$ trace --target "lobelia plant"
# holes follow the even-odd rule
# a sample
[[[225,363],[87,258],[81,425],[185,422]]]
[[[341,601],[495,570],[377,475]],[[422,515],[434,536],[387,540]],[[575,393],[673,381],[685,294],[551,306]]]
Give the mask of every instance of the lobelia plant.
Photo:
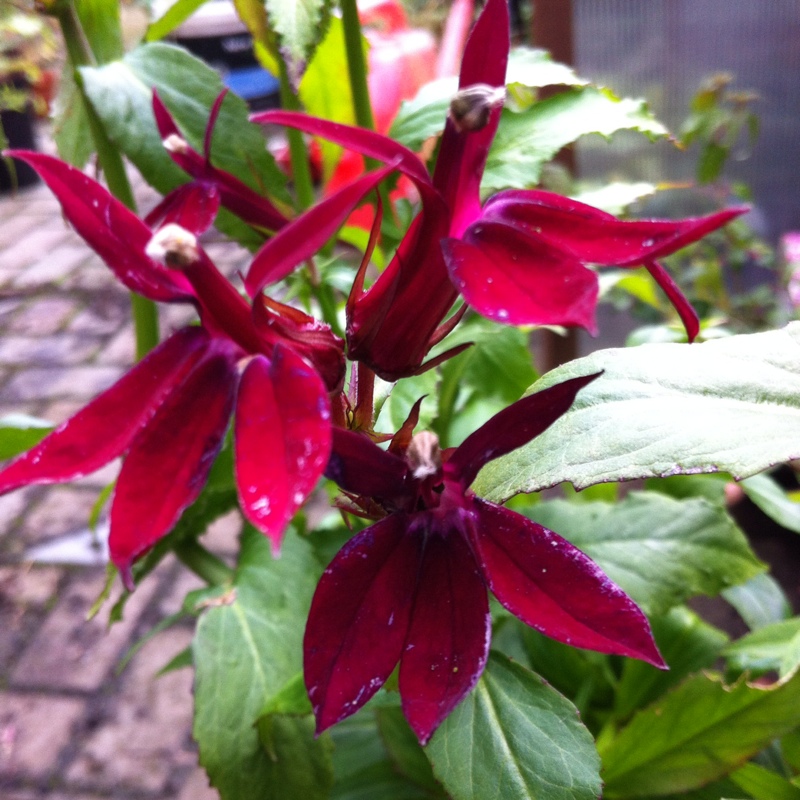
[[[371,169],[312,205],[301,168],[294,171],[296,204],[274,171],[253,177],[246,165],[266,158],[259,144],[239,159],[235,148],[251,136],[242,105],[220,91],[208,69],[166,45],[147,44],[108,66],[81,66],[77,81],[110,163],[126,152],[165,198],[143,219],[99,183],[56,157],[13,151],[36,169],[61,203],[65,217],[125,287],[151,301],[193,305],[198,323],[172,333],[108,390],[0,471],[0,491],[78,478],[123,455],[110,509],[110,553],[125,588],[112,613],[170,550],[210,584],[187,599],[185,613],[194,616],[195,728],[201,762],[222,798],[411,798],[581,800],[598,797],[771,798],[797,795],[800,731],[799,627],[724,506],[725,480],[744,478],[800,456],[800,331],[797,327],[699,344],[651,345],[593,353],[536,380],[522,326],[582,326],[594,332],[598,266],[643,267],[672,303],[691,341],[698,333],[697,317],[659,260],[747,211],[742,206],[683,221],[621,219],[585,203],[528,186],[481,192],[495,139],[527,113],[558,129],[564,113],[543,99],[518,112],[505,107],[510,23],[505,0],[487,0],[467,42],[459,79],[430,172],[425,159],[389,136],[287,109],[254,117],[336,143],[364,156]],[[551,74],[567,84],[561,103],[615,117],[581,124],[579,133],[655,125],[641,108],[620,114],[620,102],[536,54],[526,54],[529,86],[547,85]],[[265,59],[284,54],[284,100],[307,59],[314,70],[314,36],[325,30],[326,3],[314,3],[305,27],[283,26],[286,5],[266,0],[260,44]],[[202,238],[215,222],[255,250],[241,291],[214,266]],[[211,521],[234,507],[245,522],[235,571],[198,541]],[[723,592],[754,631],[736,642],[689,609],[687,600]],[[761,475],[743,483],[778,519],[799,530],[797,507]],[[353,261],[354,232],[341,226],[373,190],[379,195],[372,225]],[[405,219],[385,188],[400,175],[417,189],[421,207]],[[314,521],[303,505],[337,493],[335,512]],[[546,501],[531,493],[568,482],[585,493]],[[617,482],[647,478],[647,489],[622,496]],[[342,0],[346,24],[359,43],[352,0]],[[58,2],[62,23],[96,12],[78,2],[76,18]],[[132,121],[113,104],[122,95],[141,113]],[[363,50],[346,50],[357,83]],[[202,104],[180,92],[186,80],[195,80]]]

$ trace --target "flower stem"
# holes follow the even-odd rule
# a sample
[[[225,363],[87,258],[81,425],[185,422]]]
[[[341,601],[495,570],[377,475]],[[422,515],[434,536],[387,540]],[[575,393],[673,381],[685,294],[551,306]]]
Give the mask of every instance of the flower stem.
[[[361,29],[356,0],[341,0],[342,16],[349,78],[353,101],[354,111],[357,124],[361,127],[374,130],[374,120],[372,112],[367,81],[367,70],[362,41]]]
[[[79,67],[95,65],[95,58],[81,24],[73,2],[65,2],[52,5],[52,12],[59,22],[73,69],[74,81],[80,93],[87,116],[99,163],[104,174],[110,192],[132,211],[136,210],[135,201],[120,153],[110,140],[103,124],[86,94]],[[137,359],[141,359],[159,343],[159,336],[157,310],[153,301],[132,292],[131,303],[135,332]]]
[[[301,132],[297,130],[289,128],[286,132],[288,140],[292,173],[299,210],[304,210],[310,207],[314,201],[314,191],[307,150]],[[285,63],[280,59],[280,90],[281,104],[284,109],[293,111],[301,110],[299,100],[290,83],[287,69]]]
[[[223,584],[232,580],[234,576],[234,571],[220,559],[205,548],[194,539],[188,539],[176,545],[174,549],[177,558],[188,568],[208,584],[212,586]]]

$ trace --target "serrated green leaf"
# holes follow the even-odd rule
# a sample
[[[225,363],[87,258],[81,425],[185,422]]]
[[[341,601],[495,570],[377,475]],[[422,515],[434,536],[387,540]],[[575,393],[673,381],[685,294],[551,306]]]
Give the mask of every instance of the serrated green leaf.
[[[454,800],[595,800],[600,794],[599,765],[591,735],[581,723],[573,705],[535,674],[494,652],[477,686],[443,723],[426,748],[434,773]]]
[[[280,559],[272,559],[269,542],[259,533],[248,527],[243,535],[240,559],[232,593],[207,609],[198,622],[193,647],[196,670],[194,735],[200,750],[200,760],[223,800],[237,800],[300,797],[289,793],[289,787],[274,784],[275,765],[263,748],[254,724],[269,698],[280,691],[301,670],[303,629],[313,591],[321,570],[309,544],[290,530],[283,544]]]
[[[660,670],[639,660],[625,659],[621,676],[616,686],[614,709],[614,718],[623,720],[656,700],[665,692],[675,686],[690,674],[712,666],[728,640],[727,635],[705,622],[697,615],[685,607],[673,608],[666,616],[651,618],[654,637],[662,655],[669,666],[669,671]]]
[[[12,414],[0,418],[0,460],[8,459],[18,455],[28,450],[37,444],[53,430],[53,425],[47,421],[21,414]]]
[[[120,4],[106,0],[74,0],[74,7],[80,21],[80,25],[97,63],[104,64],[122,57],[124,51],[120,12]]]
[[[518,47],[511,50],[507,67],[506,80],[507,85],[519,84],[531,88],[559,85],[574,86],[584,86],[589,82],[577,76],[570,66],[554,61],[548,51],[536,48]]]
[[[727,774],[775,738],[795,728],[800,722],[800,677],[765,689],[742,682],[726,687],[716,675],[698,675],[668,694],[647,710],[640,712],[622,732],[601,750],[606,799],[661,795],[693,789]]]
[[[756,630],[766,625],[786,619],[792,615],[791,607],[780,585],[769,575],[765,573],[756,576],[744,584],[726,589],[722,595],[737,611],[751,630]]]
[[[800,504],[791,500],[777,482],[770,476],[765,474],[751,476],[740,484],[747,495],[764,513],[781,526],[789,530],[800,533]]]
[[[267,15],[271,29],[278,36],[280,50],[292,84],[298,86],[311,56],[326,32],[330,16],[330,0],[265,0]]]
[[[302,672],[299,672],[283,686],[278,693],[271,696],[262,710],[261,717],[273,714],[304,716],[313,711],[305,686]]]
[[[474,491],[495,501],[569,481],[578,489],[599,482],[706,472],[728,472],[741,479],[800,455],[800,323],[793,323],[783,329],[756,334],[733,336],[700,344],[651,344],[632,348],[599,351],[552,371],[531,387],[534,392],[572,377],[604,371],[603,375],[581,391],[571,409],[533,442],[487,465],[475,481]]]
[[[508,188],[529,188],[539,181],[542,165],[567,145],[588,134],[598,134],[607,138],[619,130],[635,130],[653,138],[666,135],[668,131],[650,113],[644,101],[618,97],[608,90],[594,87],[587,87],[566,91],[534,104],[530,109],[517,113],[505,110],[489,154],[481,186],[483,194]]]
[[[654,194],[657,190],[656,185],[644,182],[631,183],[615,181],[594,189],[588,189],[574,195],[574,199],[600,209],[616,216],[620,215],[627,210],[629,206],[638,200]]]
[[[701,498],[682,500],[651,492],[633,492],[620,503],[597,502],[580,504],[559,500],[537,504],[530,511],[531,518],[563,536],[588,555],[649,614],[661,614],[697,594],[715,595],[724,587],[744,582],[765,568],[753,554],[744,536],[723,509]]]
[[[800,653],[798,653],[798,642],[800,642],[800,617],[793,618],[764,626],[730,644],[725,650],[725,654],[729,661],[729,667],[740,672],[747,670],[757,673],[763,673],[771,670],[780,671],[781,675],[789,674],[800,665]]]

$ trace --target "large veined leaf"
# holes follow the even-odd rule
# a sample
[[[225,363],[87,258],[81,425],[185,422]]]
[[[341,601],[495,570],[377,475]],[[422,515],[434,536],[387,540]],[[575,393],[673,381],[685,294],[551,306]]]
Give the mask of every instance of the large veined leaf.
[[[312,740],[308,723],[290,721],[283,714],[275,723],[285,732],[290,729],[293,741],[280,748],[281,761],[276,762],[262,745],[255,724],[270,698],[279,694],[301,669],[303,629],[314,587],[321,570],[308,542],[290,532],[285,539],[279,560],[271,558],[269,541],[250,527],[243,536],[239,565],[231,592],[213,603],[200,617],[192,649],[196,666],[194,735],[200,748],[200,761],[223,800],[281,800],[295,796],[286,787],[275,784],[276,775],[287,775],[292,769],[285,764],[295,753],[303,764],[303,750],[296,741]]]
[[[650,344],[632,348],[599,351],[550,372],[531,388],[536,391],[574,377],[604,371],[592,384],[582,389],[570,410],[533,442],[487,465],[475,481],[474,491],[496,501],[568,481],[580,489],[598,482],[722,471],[742,479],[773,465],[800,456],[800,323],[793,323],[781,330],[729,337],[700,344]]]
[[[596,502],[579,503],[557,500],[538,504],[530,509],[529,516],[546,527],[557,532],[588,555],[649,614],[660,614],[691,597],[700,594],[714,595],[727,586],[742,583],[765,569],[752,552],[744,536],[724,509],[701,498],[678,500],[652,491],[629,494],[621,503]]]
[[[507,188],[529,188],[538,182],[542,165],[564,147],[582,136],[594,133],[607,137],[622,129],[638,131],[651,137],[664,136],[668,131],[650,113],[644,101],[618,97],[606,89],[586,87],[563,92],[535,104],[528,110],[518,113],[504,111],[487,162],[481,187],[484,194]]]
[[[781,526],[796,533],[800,533],[800,503],[793,501],[776,481],[768,475],[757,475],[742,481],[742,487],[749,498],[766,514]]]
[[[726,648],[725,654],[729,660],[729,666],[740,671],[748,670],[761,673],[773,670],[784,676],[795,671],[800,664],[800,617],[793,618],[764,626],[734,642]]]
[[[606,799],[664,795],[696,788],[724,776],[776,738],[800,725],[800,676],[785,683],[766,688],[749,685],[743,681],[729,687],[713,675],[700,675],[691,679],[636,716],[618,736],[601,747]]]
[[[293,85],[298,86],[308,61],[317,45],[325,34],[330,12],[330,0],[266,0],[265,4],[270,27],[278,36],[280,49]]]
[[[436,776],[454,800],[596,800],[600,793],[597,756],[590,734],[582,724],[573,705],[535,674],[497,653],[492,653],[478,685],[451,714],[434,735],[426,750]]]
[[[89,98],[102,120],[111,139],[136,166],[148,182],[163,194],[187,180],[186,176],[172,161],[163,147],[152,113],[152,92],[155,88],[190,144],[201,152],[205,129],[213,103],[224,87],[216,72],[183,49],[167,44],[156,42],[138,47],[123,59],[98,68],[82,68],[81,73]],[[249,122],[247,105],[239,98],[230,94],[223,103],[214,133],[214,142],[225,142],[225,147],[212,148],[212,160],[216,166],[231,173],[257,191],[269,191],[270,195],[287,201],[284,178],[266,148],[261,130]],[[230,233],[244,236],[240,227]]]
[[[570,66],[554,61],[548,51],[536,48],[521,47],[510,50],[506,76],[506,84],[511,86],[518,84],[528,88],[537,88],[556,85],[573,86],[580,86],[587,85],[588,81],[577,76]]]

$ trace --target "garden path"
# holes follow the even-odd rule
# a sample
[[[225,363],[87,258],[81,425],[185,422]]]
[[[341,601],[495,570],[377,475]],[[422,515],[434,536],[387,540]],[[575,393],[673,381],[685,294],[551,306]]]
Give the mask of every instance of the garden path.
[[[122,671],[119,664],[128,650],[154,623],[179,609],[184,594],[197,585],[175,562],[166,563],[137,590],[127,606],[124,621],[108,629],[108,605],[89,623],[85,619],[105,580],[103,539],[87,530],[87,520],[100,491],[115,477],[117,465],[66,486],[33,487],[0,497],[0,795],[6,800],[207,800],[216,797],[199,767],[191,732],[191,672],[185,668],[156,679],[155,673],[190,642],[191,627],[179,624],[145,645]],[[21,412],[59,423],[118,378],[132,364],[134,348],[127,293],[62,218],[58,204],[41,184],[0,199],[0,416]],[[212,239],[206,247],[229,275],[244,266],[245,251]],[[219,553],[232,549],[236,520],[223,520],[210,535]],[[193,310],[174,306],[161,311],[162,334],[186,322]],[[148,211],[158,198],[141,180],[133,179],[139,208]],[[44,131],[44,150],[53,149]]]

